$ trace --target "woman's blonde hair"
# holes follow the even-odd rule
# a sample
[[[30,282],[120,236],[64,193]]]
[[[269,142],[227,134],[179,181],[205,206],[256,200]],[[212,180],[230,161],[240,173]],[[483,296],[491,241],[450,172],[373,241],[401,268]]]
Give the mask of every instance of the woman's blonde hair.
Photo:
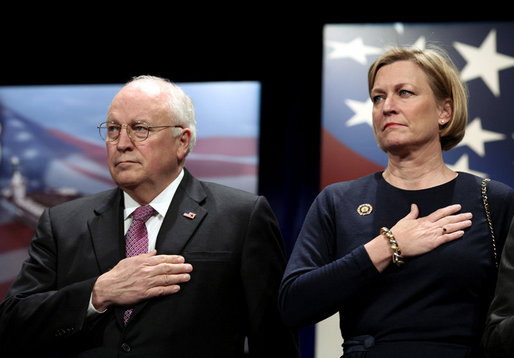
[[[440,139],[442,150],[446,151],[453,148],[461,141],[464,136],[468,119],[467,102],[468,94],[467,89],[460,79],[458,70],[446,52],[440,48],[433,46],[424,50],[398,47],[390,49],[374,62],[369,69],[368,74],[368,87],[370,94],[373,87],[378,70],[384,66],[399,61],[410,61],[416,64],[423,70],[427,77],[429,85],[437,101],[440,103],[447,99],[451,99],[452,111],[452,117],[450,121],[440,128]]]

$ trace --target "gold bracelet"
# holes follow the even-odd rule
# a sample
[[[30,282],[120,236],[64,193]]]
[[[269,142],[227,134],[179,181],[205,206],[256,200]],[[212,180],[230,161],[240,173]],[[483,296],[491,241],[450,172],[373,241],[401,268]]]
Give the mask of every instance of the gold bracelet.
[[[383,226],[380,230],[380,234],[386,237],[389,241],[391,245],[390,246],[393,251],[392,260],[397,266],[402,266],[400,265],[404,264],[404,259],[402,255],[401,256],[401,251],[396,240],[395,239],[393,234],[388,228],[384,227]]]

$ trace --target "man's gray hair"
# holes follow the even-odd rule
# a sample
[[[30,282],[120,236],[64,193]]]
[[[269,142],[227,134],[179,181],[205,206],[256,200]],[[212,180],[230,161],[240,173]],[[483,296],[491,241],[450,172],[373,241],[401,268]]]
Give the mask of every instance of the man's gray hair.
[[[169,112],[171,115],[171,120],[174,125],[179,125],[185,128],[189,128],[191,132],[191,139],[189,145],[187,154],[189,154],[193,148],[196,142],[196,123],[194,106],[191,99],[179,86],[167,79],[156,76],[148,75],[142,75],[134,77],[128,84],[138,81],[146,80],[158,82],[164,85],[164,87],[169,89]],[[175,131],[175,135],[179,135],[181,132],[181,128],[173,128]]]

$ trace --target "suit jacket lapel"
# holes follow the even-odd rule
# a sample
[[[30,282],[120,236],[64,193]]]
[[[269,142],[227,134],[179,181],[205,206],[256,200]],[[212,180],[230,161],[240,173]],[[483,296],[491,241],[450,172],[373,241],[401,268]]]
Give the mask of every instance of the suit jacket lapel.
[[[124,250],[123,229],[123,197],[121,189],[115,189],[109,194],[108,198],[98,205],[94,210],[95,214],[94,218],[89,221],[88,225],[99,269],[101,274],[106,272],[113,268],[121,259],[125,258]],[[113,311],[120,327],[123,327],[123,313],[125,309],[122,307],[115,307]]]
[[[89,221],[88,225],[100,273],[104,273],[112,268],[124,257],[123,253],[122,240],[123,235],[122,200],[121,190],[115,188],[109,195],[109,197],[95,208],[95,217]]]
[[[156,243],[156,248],[158,253],[167,254],[180,254],[194,232],[208,213],[202,206],[206,196],[202,186],[185,168],[184,177],[176,192],[159,232]]]

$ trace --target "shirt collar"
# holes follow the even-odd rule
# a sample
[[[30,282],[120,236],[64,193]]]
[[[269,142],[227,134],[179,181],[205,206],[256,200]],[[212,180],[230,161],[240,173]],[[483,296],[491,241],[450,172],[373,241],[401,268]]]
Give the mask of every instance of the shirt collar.
[[[184,170],[182,169],[176,179],[171,182],[166,188],[149,203],[158,213],[162,217],[164,217],[168,209],[176,191],[184,175]],[[136,208],[140,206],[137,202],[126,193],[124,191],[124,221],[134,212]]]

